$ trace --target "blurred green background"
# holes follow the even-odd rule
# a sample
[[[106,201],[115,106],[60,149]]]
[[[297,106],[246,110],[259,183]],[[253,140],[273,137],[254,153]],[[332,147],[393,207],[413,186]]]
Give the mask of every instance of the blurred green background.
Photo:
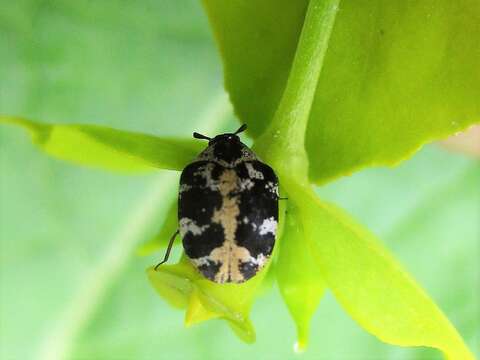
[[[0,358],[5,359],[64,358],[77,359],[221,359],[286,359],[300,357],[292,352],[296,331],[277,289],[258,299],[251,316],[258,332],[255,345],[243,345],[221,321],[211,321],[185,330],[182,312],[171,309],[156,294],[145,277],[145,268],[159,260],[160,253],[138,258],[135,248],[157,231],[167,207],[175,195],[176,174],[163,171],[155,174],[127,176],[73,166],[47,157],[35,148],[22,130],[0,125]],[[49,122],[90,123],[160,135],[190,136],[192,131],[206,128],[205,122],[220,124],[217,130],[234,129],[236,124],[223,91],[221,65],[205,15],[198,1],[0,1],[0,112]],[[319,195],[342,206],[377,234],[440,306],[478,356],[479,341],[480,167],[477,161],[430,144],[396,169],[368,169],[319,189]],[[328,293],[313,320],[310,347],[301,359],[441,359],[434,350],[393,347],[380,342],[357,326]]]

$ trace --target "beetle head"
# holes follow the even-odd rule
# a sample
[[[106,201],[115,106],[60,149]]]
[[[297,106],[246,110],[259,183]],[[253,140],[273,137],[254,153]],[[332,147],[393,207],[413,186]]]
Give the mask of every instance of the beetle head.
[[[213,138],[211,138],[202,134],[200,134],[196,132],[193,133],[193,137],[197,139],[202,139],[209,140],[209,145],[213,145],[219,143],[240,143],[240,138],[236,135],[246,130],[247,126],[248,125],[244,124],[242,126],[233,133],[227,133],[218,135]]]

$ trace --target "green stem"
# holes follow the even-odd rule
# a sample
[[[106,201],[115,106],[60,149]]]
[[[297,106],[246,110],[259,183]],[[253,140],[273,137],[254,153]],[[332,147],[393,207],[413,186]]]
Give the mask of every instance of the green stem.
[[[305,135],[309,117],[319,77],[335,19],[336,14],[340,0],[310,0],[301,34],[292,66],[284,93],[271,124],[264,134],[259,139],[255,148],[262,156],[268,162],[281,173],[294,174],[297,181],[308,184],[308,161],[305,149]]]

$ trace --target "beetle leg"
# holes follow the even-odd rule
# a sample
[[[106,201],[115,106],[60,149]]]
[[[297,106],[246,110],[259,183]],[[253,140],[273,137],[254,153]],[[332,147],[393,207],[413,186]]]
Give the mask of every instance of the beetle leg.
[[[179,230],[177,229],[170,239],[168,245],[165,255],[163,260],[155,266],[154,270],[157,270],[158,267],[166,262],[167,262],[168,259],[173,245],[173,243],[176,237],[179,233]]]

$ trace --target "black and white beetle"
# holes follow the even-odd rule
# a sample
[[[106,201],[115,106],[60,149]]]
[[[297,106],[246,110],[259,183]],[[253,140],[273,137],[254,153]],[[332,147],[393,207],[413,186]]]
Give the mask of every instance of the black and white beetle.
[[[257,156],[236,136],[247,128],[243,125],[234,133],[225,133],[212,138],[193,132],[193,138],[209,140],[207,148],[191,163],[185,167],[181,174],[178,201],[178,212],[179,230],[171,237],[164,260],[154,268],[167,261],[175,237],[180,233],[185,253],[195,267],[207,278],[218,283],[241,283],[253,277],[266,263],[273,250],[277,230],[278,216],[278,179],[272,168],[258,160]]]

